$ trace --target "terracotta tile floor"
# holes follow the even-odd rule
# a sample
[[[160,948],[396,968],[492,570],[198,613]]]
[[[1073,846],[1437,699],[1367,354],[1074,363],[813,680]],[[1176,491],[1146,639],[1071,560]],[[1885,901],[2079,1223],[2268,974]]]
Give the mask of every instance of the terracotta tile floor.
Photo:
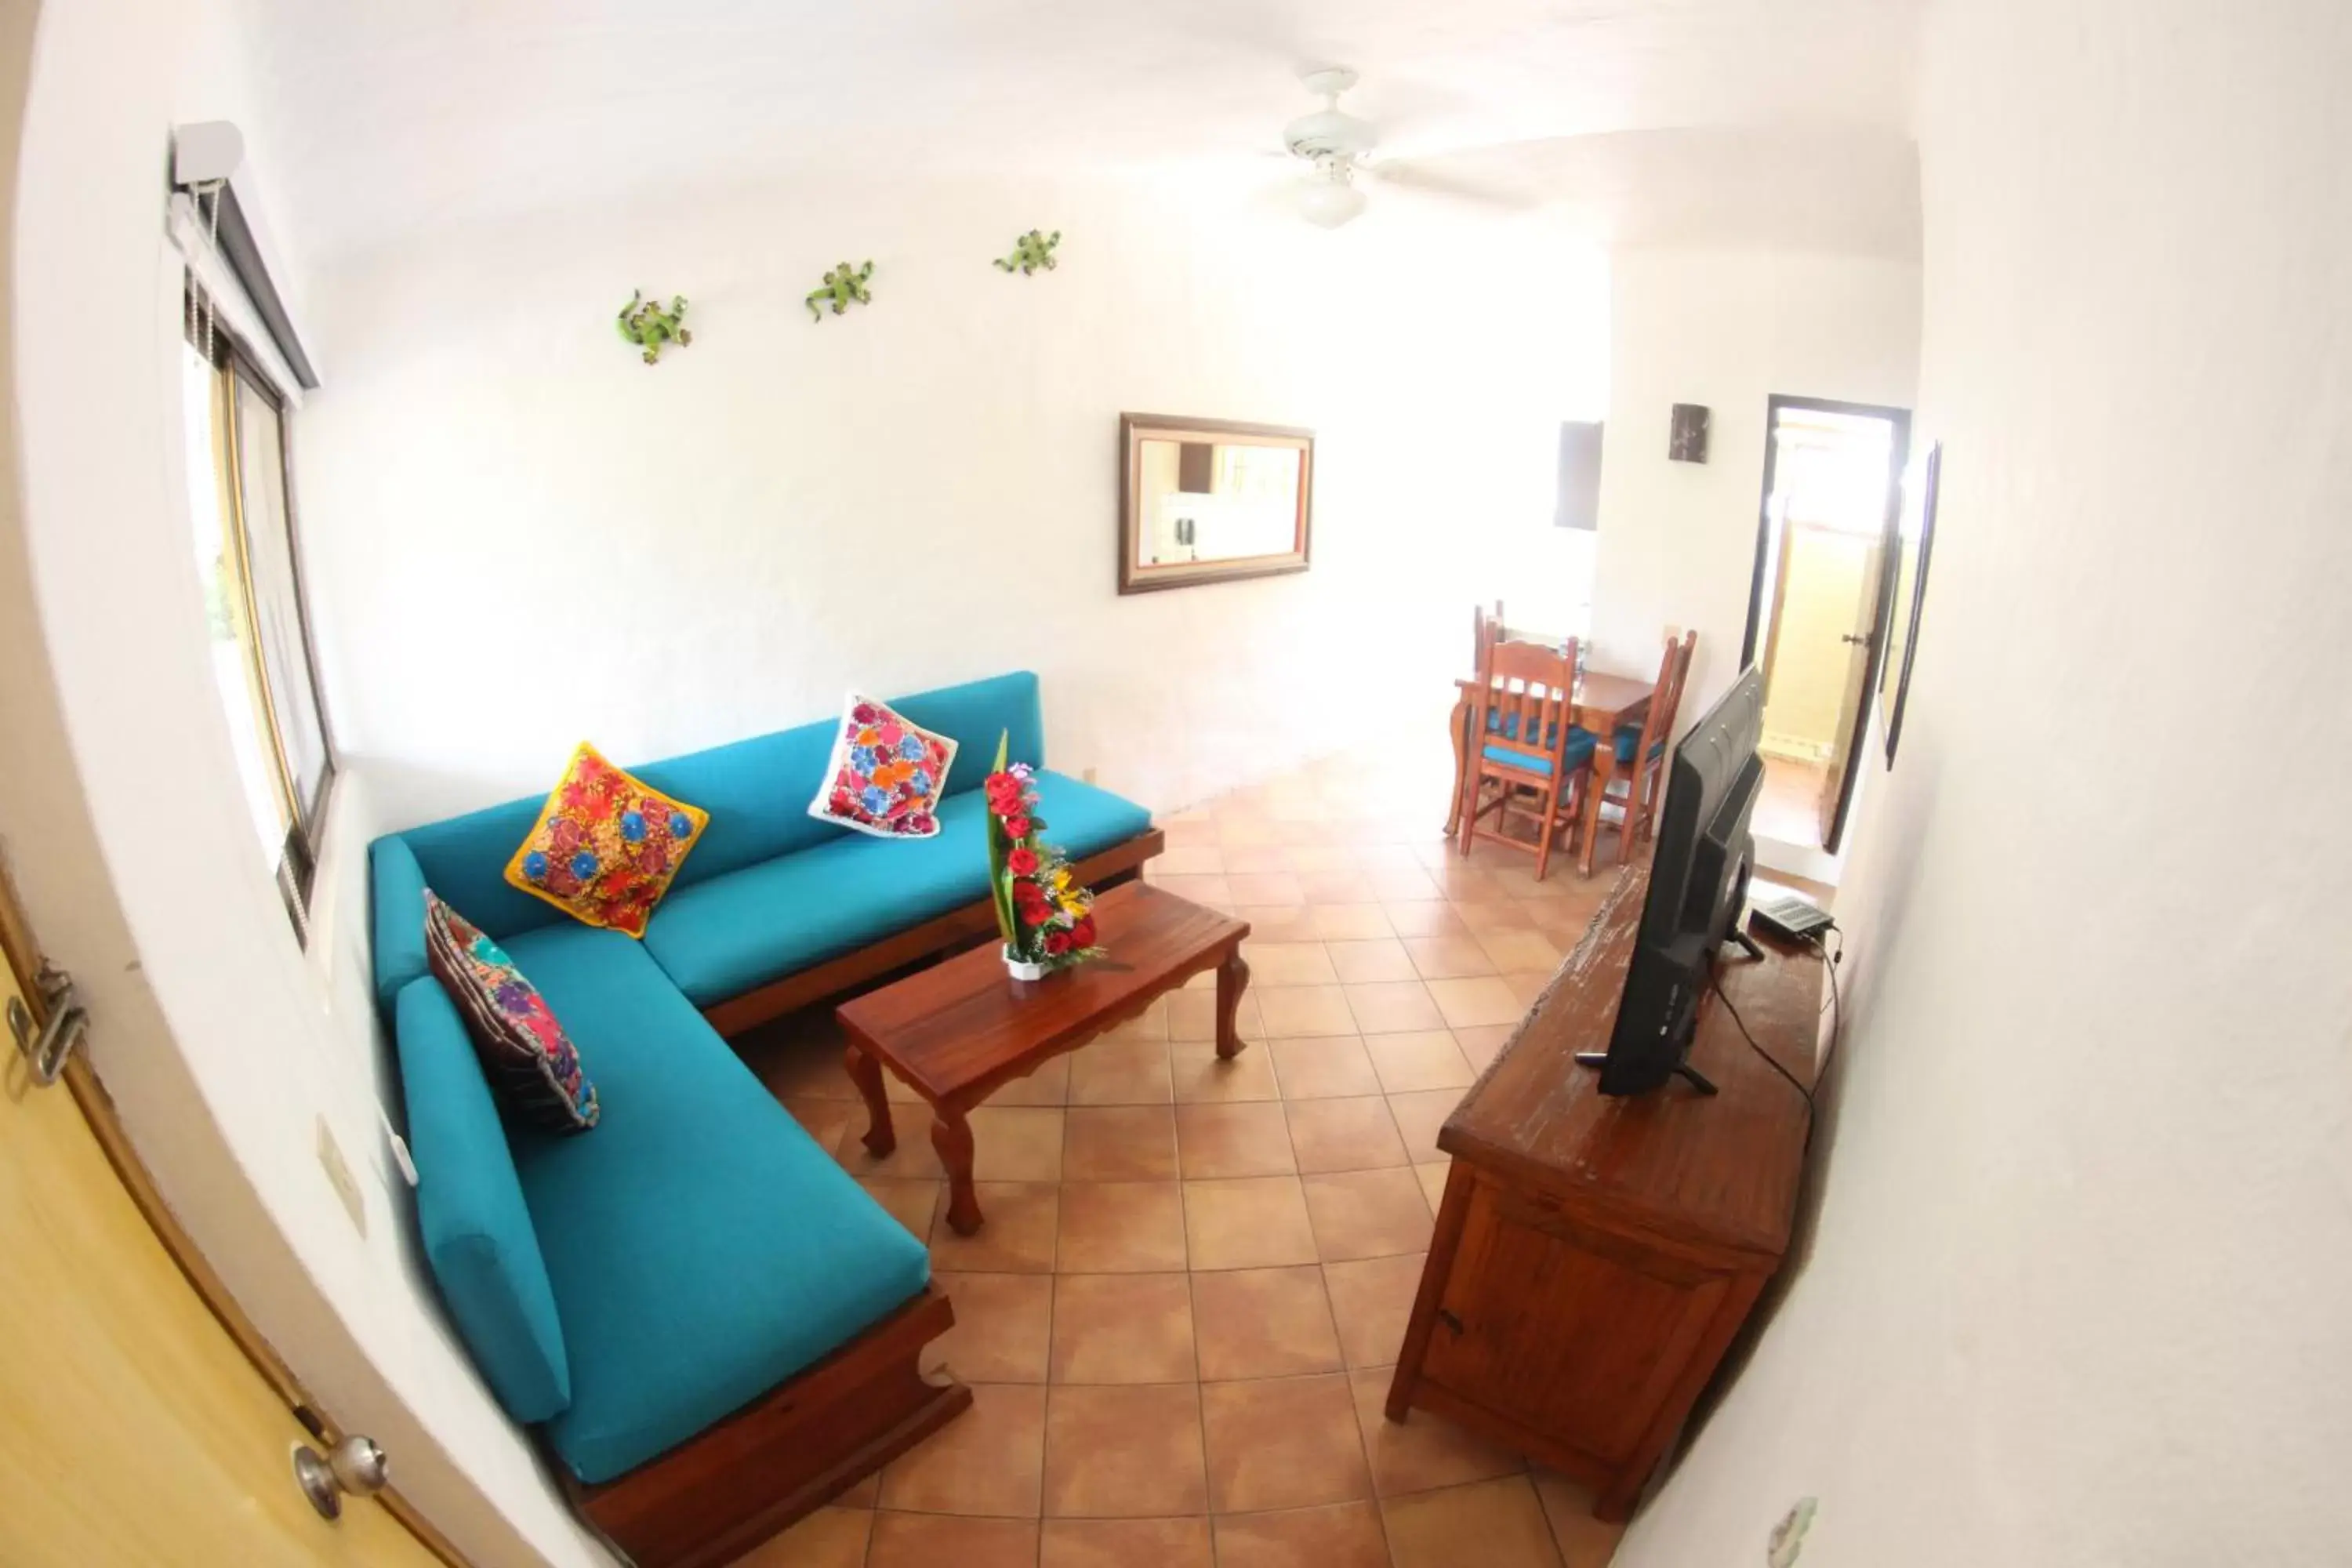
[[[786,1020],[739,1044],[778,1096],[900,1222],[927,1241],[960,1321],[933,1358],[975,1388],[973,1409],[845,1497],[741,1561],[759,1568],[956,1563],[971,1568],[1599,1568],[1619,1532],[1592,1520],[1580,1488],[1423,1412],[1395,1426],[1381,1411],[1445,1175],[1435,1131],[1592,917],[1607,884],[1613,837],[1591,881],[1560,860],[1538,885],[1530,857],[1483,843],[1465,863],[1440,840],[1444,774],[1383,786],[1380,770],[1334,761],[1161,819],[1171,847],[1151,879],[1251,920],[1253,982],[1240,1024],[1250,1048],[1228,1064],[1213,1057],[1210,979],[1003,1093],[972,1117],[985,1227],[969,1239],[946,1229],[940,1169],[924,1136],[905,1136],[889,1160],[871,1160],[857,1141],[866,1125],[826,1009]]]

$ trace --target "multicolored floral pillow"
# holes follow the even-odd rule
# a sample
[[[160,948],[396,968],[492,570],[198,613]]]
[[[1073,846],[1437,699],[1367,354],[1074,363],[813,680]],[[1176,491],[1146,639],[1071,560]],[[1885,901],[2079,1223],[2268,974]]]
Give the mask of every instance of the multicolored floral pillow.
[[[886,704],[851,693],[846,700],[845,716],[824,781],[808,810],[811,816],[877,837],[931,837],[940,831],[936,811],[958,743],[911,724]]]
[[[591,925],[642,938],[650,915],[708,823],[708,813],[665,795],[612,764],[583,742],[531,830],[506,868],[506,881]]]
[[[529,1121],[558,1131],[580,1131],[596,1125],[601,1112],[596,1091],[583,1072],[575,1048],[541,995],[490,939],[428,890],[425,892],[425,948],[429,965],[460,1013],[494,1092]]]

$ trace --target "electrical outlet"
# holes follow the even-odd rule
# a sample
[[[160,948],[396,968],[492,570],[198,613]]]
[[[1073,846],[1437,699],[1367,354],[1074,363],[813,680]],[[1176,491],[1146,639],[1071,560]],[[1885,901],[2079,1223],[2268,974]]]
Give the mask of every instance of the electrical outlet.
[[[316,1118],[316,1151],[320,1164],[357,1231],[364,1237],[367,1231],[366,1213],[363,1195],[325,1118],[322,1114]]]
[[[1797,1563],[1806,1536],[1817,1512],[1817,1499],[1807,1497],[1801,1499],[1790,1508],[1772,1531],[1768,1541],[1767,1568],[1791,1568]]]

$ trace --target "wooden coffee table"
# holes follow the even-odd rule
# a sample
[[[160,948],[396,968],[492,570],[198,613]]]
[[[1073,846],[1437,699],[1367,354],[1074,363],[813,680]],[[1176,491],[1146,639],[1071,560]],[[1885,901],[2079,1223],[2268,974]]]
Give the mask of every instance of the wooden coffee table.
[[[871,1114],[864,1143],[877,1159],[894,1152],[896,1137],[882,1074],[885,1065],[934,1109],[932,1139],[950,1180],[950,1226],[970,1236],[983,1223],[972,1180],[974,1145],[967,1113],[1004,1083],[1026,1076],[1051,1058],[1079,1047],[1204,970],[1216,969],[1216,1053],[1228,1059],[1244,1048],[1234,1024],[1249,971],[1239,952],[1250,924],[1136,880],[1107,890],[1094,905],[1099,944],[1108,955],[1031,983],[1013,980],[992,942],[845,1004],[835,1014],[849,1040],[845,1062]]]

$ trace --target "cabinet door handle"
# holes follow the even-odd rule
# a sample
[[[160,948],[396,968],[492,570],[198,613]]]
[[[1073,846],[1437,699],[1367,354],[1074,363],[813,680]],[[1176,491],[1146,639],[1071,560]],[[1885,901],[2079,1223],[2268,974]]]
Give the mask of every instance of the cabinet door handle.
[[[1435,1312],[1436,1320],[1455,1335],[1459,1336],[1465,1332],[1465,1326],[1461,1319],[1451,1311],[1441,1307]]]

